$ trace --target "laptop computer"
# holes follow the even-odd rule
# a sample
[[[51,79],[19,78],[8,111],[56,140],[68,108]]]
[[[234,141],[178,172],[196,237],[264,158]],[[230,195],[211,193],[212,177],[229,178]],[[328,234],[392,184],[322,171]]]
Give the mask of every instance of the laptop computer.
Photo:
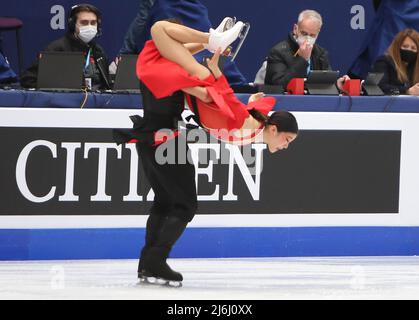
[[[339,71],[323,70],[312,70],[309,74],[305,83],[306,90],[308,91],[308,94],[315,95],[339,95],[339,92],[336,86],[336,82],[339,76]]]
[[[136,66],[138,55],[126,54],[122,54],[118,66],[115,77],[115,82],[113,87],[113,91],[119,93],[129,93],[140,94],[140,84],[136,74]]]
[[[378,86],[384,75],[384,73],[368,73],[367,77],[366,78],[362,83],[363,94],[365,95],[374,96],[379,96],[384,95],[384,93],[379,86]]]
[[[41,52],[39,60],[37,84],[37,89],[45,91],[81,91],[83,86],[83,69],[86,58],[82,52]]]

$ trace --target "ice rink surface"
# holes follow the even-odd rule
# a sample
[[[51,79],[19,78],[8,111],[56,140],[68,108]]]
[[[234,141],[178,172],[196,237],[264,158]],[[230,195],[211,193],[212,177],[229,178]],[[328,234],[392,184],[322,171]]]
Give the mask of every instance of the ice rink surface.
[[[0,262],[0,299],[128,299],[151,300],[248,300],[319,299],[419,299],[419,257],[317,257],[315,258],[254,258],[232,259],[172,259],[168,262],[174,269],[183,273],[185,279],[182,288],[169,288],[137,284],[136,276],[137,260],[67,261]]]

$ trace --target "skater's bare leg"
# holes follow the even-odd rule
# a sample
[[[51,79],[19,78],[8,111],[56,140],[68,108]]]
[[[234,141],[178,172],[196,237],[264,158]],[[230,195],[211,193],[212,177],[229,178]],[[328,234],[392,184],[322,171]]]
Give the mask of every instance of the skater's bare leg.
[[[200,44],[207,44],[209,40],[209,33],[202,32],[177,24],[166,21],[157,21],[151,29],[151,34],[154,42],[161,55],[165,58],[180,65],[184,69],[191,75],[197,77],[202,80],[206,78],[210,75],[210,71],[205,67],[197,62],[190,52],[185,46],[185,44],[197,43]]]
[[[187,43],[183,45],[185,46],[185,48],[193,55],[198,53],[204,50],[205,49],[203,44],[197,43]]]

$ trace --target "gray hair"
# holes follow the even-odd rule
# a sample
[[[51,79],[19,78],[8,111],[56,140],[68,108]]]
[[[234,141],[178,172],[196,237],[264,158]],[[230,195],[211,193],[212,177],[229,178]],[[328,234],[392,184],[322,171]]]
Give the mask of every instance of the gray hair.
[[[319,21],[320,25],[320,27],[322,27],[323,21],[321,16],[317,11],[313,10],[305,10],[301,12],[298,17],[298,24],[300,24],[303,20],[308,19],[315,19]]]

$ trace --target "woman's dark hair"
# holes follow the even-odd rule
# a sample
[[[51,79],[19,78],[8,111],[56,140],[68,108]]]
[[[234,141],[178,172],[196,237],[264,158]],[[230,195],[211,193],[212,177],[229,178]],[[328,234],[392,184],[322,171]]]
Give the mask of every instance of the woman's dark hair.
[[[297,121],[293,114],[287,111],[277,111],[271,114],[269,117],[254,109],[249,111],[250,115],[260,122],[266,125],[276,125],[278,132],[289,132],[297,134],[299,130]]]

